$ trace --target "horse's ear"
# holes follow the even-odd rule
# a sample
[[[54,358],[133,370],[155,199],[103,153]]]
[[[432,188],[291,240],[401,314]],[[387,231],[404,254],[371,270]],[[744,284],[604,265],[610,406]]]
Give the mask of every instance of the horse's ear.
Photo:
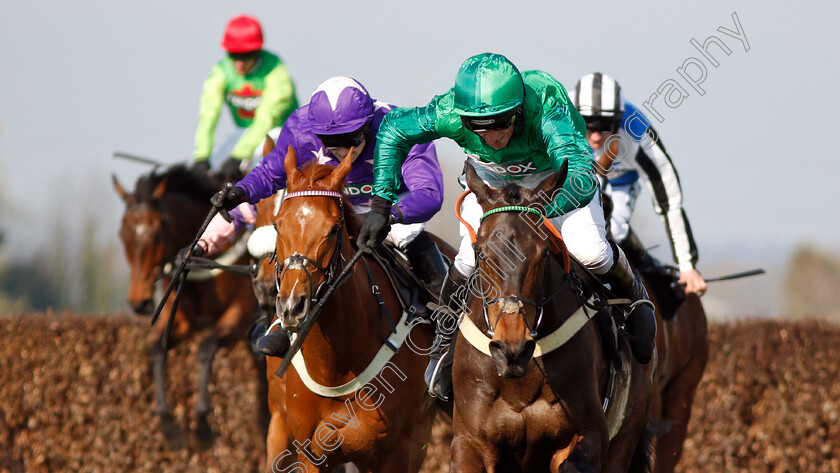
[[[167,184],[167,180],[165,179],[158,183],[151,195],[153,199],[158,200],[162,200],[166,192]]]
[[[112,181],[113,187],[122,200],[125,201],[127,200],[128,194],[119,182],[115,174],[112,173]]]
[[[287,178],[287,184],[286,186],[288,189],[290,181],[295,181],[299,179],[300,173],[297,166],[297,158],[296,153],[293,147],[289,144],[285,158],[284,162],[284,166]]]
[[[353,159],[354,147],[351,147],[348,153],[344,159],[329,176],[326,181],[327,188],[333,190],[338,190],[343,183],[352,166]]]
[[[266,135],[263,146],[263,150],[262,151],[263,157],[266,157],[274,148],[276,144],[274,140],[268,135]]]
[[[465,163],[466,179],[468,188],[474,193],[478,201],[486,201],[490,196],[490,187],[481,180],[469,159]]]
[[[562,186],[566,180],[568,172],[568,160],[565,160],[558,171],[545,178],[533,191],[534,193],[538,194],[541,192],[549,196],[553,196],[556,190]]]

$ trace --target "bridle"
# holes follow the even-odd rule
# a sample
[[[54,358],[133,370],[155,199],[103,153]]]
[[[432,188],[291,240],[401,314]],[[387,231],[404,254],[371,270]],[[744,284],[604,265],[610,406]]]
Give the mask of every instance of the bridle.
[[[294,269],[303,271],[307,278],[310,287],[311,301],[316,303],[323,294],[327,287],[334,283],[333,279],[337,276],[343,265],[344,260],[341,250],[341,244],[345,225],[342,193],[333,191],[322,191],[312,190],[284,194],[284,200],[297,197],[309,197],[313,196],[337,198],[340,218],[337,236],[337,243],[330,258],[330,261],[326,268],[310,258],[298,253],[293,254],[280,261],[275,252],[274,260],[276,276],[275,285],[279,294],[281,277],[289,270]],[[324,275],[324,281],[315,290],[308,264]]]
[[[491,338],[494,334],[494,328],[505,313],[516,313],[520,315],[530,332],[531,337],[536,337],[543,318],[544,307],[573,280],[569,277],[571,269],[570,256],[560,233],[540,210],[526,206],[512,205],[495,208],[487,211],[479,218],[482,223],[487,216],[499,213],[529,213],[538,216],[542,225],[555,237],[559,253],[563,260],[564,276],[564,283],[549,294],[545,293],[545,284],[539,284],[537,294],[534,300],[518,296],[504,296],[487,298],[485,293],[481,290],[482,308],[483,316],[487,327],[486,332]],[[476,231],[462,217],[460,211],[461,202],[471,191],[467,190],[460,196],[456,205],[456,217],[466,226],[476,252],[476,261],[482,261],[486,258],[483,252],[478,251]],[[546,252],[542,259],[543,273],[543,281],[548,280],[551,262],[554,257],[550,252]],[[522,308],[526,303],[536,308],[536,318],[532,327],[528,321]],[[497,303],[502,307],[494,324],[490,323],[487,306]],[[470,278],[473,282],[480,275],[482,265],[476,264],[476,270]],[[469,282],[467,286],[472,287]]]

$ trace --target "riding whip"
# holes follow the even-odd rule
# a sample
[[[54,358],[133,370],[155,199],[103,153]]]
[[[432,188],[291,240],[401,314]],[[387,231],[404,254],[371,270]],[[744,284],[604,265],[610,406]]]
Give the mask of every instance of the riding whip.
[[[301,325],[294,342],[287,351],[283,358],[283,360],[275,373],[278,377],[283,377],[293,358],[300,349],[307,334],[313,326],[323,307],[326,302],[338,286],[342,283],[344,278],[364,252],[364,249],[360,248],[351,258],[338,276],[333,284],[329,286],[310,314]]]
[[[178,281],[181,274],[185,269],[201,236],[204,232],[213,218],[220,209],[214,205],[210,210],[208,214],[192,242],[188,247],[188,251],[184,259],[176,270],[171,276],[171,280],[158,305],[151,320],[153,326],[157,320],[164,305]],[[226,182],[221,190],[222,194],[222,201],[233,186],[232,182]],[[174,315],[174,311],[170,314],[170,320]]]
[[[160,167],[166,166],[166,164],[156,160],[122,152],[115,152],[111,155],[116,158],[121,158],[152,165]]]

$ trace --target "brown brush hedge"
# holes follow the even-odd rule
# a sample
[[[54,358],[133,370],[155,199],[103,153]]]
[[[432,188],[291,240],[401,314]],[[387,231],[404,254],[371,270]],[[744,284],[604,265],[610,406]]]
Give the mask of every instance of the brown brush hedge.
[[[262,472],[265,446],[257,419],[257,373],[244,342],[216,355],[210,391],[212,410],[209,418],[217,437],[212,447],[203,450],[194,442],[173,450],[159,431],[159,421],[150,411],[153,393],[146,349],[151,340],[148,320],[126,316],[78,316],[67,312],[0,317],[0,473],[37,472]],[[698,393],[679,472],[840,472],[840,327],[816,321],[751,320],[710,326],[711,357]],[[173,418],[188,432],[195,428],[194,401],[197,382],[196,339],[173,350],[168,363],[169,395]],[[448,472],[448,441],[451,433],[447,425],[437,424],[423,472]]]

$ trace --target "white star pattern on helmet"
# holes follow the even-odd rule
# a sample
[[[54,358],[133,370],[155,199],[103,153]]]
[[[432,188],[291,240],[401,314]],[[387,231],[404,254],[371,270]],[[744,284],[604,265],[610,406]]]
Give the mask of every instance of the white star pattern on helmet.
[[[332,161],[332,157],[325,154],[323,146],[316,151],[312,151],[318,164],[326,164]]]
[[[323,90],[326,94],[332,110],[336,111],[337,101],[341,92],[345,89],[349,87],[355,88],[367,93],[363,87],[358,82],[351,78],[343,76],[337,76],[326,80],[317,87],[313,93],[313,96]]]

